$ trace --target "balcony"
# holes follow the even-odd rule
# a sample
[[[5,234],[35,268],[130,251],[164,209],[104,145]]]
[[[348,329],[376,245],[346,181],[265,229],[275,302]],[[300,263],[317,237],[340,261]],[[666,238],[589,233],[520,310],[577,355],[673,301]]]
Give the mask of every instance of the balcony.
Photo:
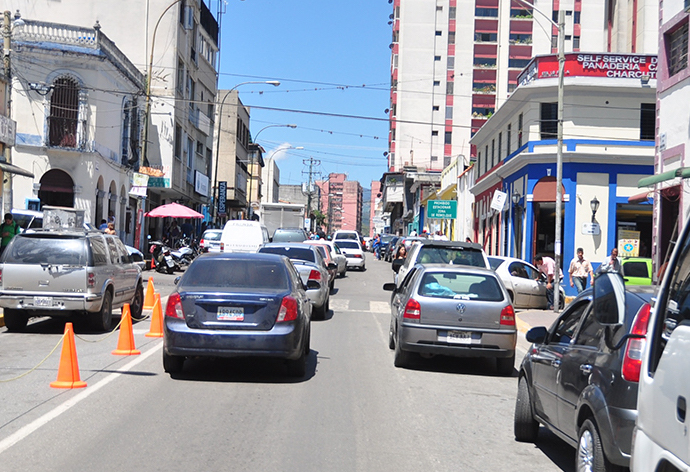
[[[210,118],[198,109],[193,110],[189,109],[189,120],[192,124],[196,128],[207,136],[211,135],[212,124]]]

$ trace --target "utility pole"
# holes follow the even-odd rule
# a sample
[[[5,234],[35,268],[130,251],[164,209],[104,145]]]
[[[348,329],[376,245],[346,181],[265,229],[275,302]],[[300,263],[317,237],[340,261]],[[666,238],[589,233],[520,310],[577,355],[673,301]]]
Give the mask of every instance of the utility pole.
[[[312,188],[313,184],[314,166],[319,166],[321,163],[321,161],[311,157],[308,159],[304,159],[303,162],[304,165],[309,165],[308,177],[307,192],[307,216],[310,220],[309,226],[309,230],[313,232],[314,225],[311,216],[311,204],[313,191]]]
[[[3,12],[3,41],[4,63],[4,75],[7,80],[6,97],[6,116],[11,120],[12,84],[11,57],[11,37],[12,33],[11,12],[7,10]],[[3,190],[2,194],[5,211],[9,211],[12,207],[12,174],[6,173],[7,177],[2,185]],[[8,163],[11,163],[11,147],[5,143],[3,160]]]

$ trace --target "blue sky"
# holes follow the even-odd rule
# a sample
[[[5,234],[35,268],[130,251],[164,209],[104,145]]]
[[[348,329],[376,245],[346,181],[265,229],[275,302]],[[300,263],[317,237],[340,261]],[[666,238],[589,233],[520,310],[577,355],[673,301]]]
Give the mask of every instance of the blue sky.
[[[331,172],[343,172],[369,189],[371,180],[379,180],[386,167],[388,126],[386,110],[389,106],[391,27],[387,24],[393,7],[385,0],[228,0],[225,13],[221,20],[220,89],[228,89],[244,81],[280,80],[281,86],[259,85],[244,85],[238,88],[242,102],[251,108],[250,128],[253,137],[267,125],[296,124],[298,128],[276,127],[265,129],[256,139],[267,151],[265,158],[275,152],[281,174],[281,184],[298,184],[306,181],[304,159],[312,157],[322,162],[317,169],[324,177]],[[304,150],[279,150],[289,146],[304,147]],[[269,109],[299,110],[310,113],[287,112]],[[210,7],[215,14],[218,3],[214,0]],[[346,117],[327,116],[323,114],[345,115]]]

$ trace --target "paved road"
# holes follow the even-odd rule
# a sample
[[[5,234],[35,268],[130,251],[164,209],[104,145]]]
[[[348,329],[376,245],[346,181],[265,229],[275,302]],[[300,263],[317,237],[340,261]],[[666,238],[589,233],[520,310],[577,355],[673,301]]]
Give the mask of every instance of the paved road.
[[[86,389],[61,391],[47,387],[56,377],[59,349],[37,370],[20,379],[0,384],[3,397],[0,410],[0,470],[8,472],[86,470],[112,471],[151,470],[182,471],[196,470],[319,471],[475,471],[571,471],[575,452],[543,429],[537,445],[515,443],[511,430],[517,378],[495,376],[493,361],[445,359],[420,359],[413,369],[396,369],[387,342],[389,293],[380,290],[383,283],[393,278],[388,264],[368,259],[367,272],[349,272],[346,278],[337,280],[328,319],[312,324],[312,349],[305,378],[297,381],[286,376],[282,362],[247,360],[188,360],[182,374],[173,379],[162,371],[160,340],[145,337],[149,321],[135,324],[135,341],[143,355],[124,358],[110,355],[117,342],[116,338],[81,331],[76,341],[81,377],[89,383]],[[43,359],[59,340],[64,324],[44,319],[31,325],[27,333],[13,334],[0,329],[0,382],[25,372]],[[165,295],[173,288],[172,277],[154,274],[157,289]],[[519,359],[528,345],[522,338]]]

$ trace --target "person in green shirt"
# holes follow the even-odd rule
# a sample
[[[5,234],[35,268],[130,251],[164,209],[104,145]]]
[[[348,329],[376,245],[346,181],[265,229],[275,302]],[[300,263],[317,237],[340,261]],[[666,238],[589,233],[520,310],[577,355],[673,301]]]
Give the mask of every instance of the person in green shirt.
[[[0,226],[0,255],[3,253],[7,246],[14,237],[15,236],[20,233],[20,227],[17,223],[13,221],[13,217],[11,213],[6,213],[4,216],[4,222]]]

